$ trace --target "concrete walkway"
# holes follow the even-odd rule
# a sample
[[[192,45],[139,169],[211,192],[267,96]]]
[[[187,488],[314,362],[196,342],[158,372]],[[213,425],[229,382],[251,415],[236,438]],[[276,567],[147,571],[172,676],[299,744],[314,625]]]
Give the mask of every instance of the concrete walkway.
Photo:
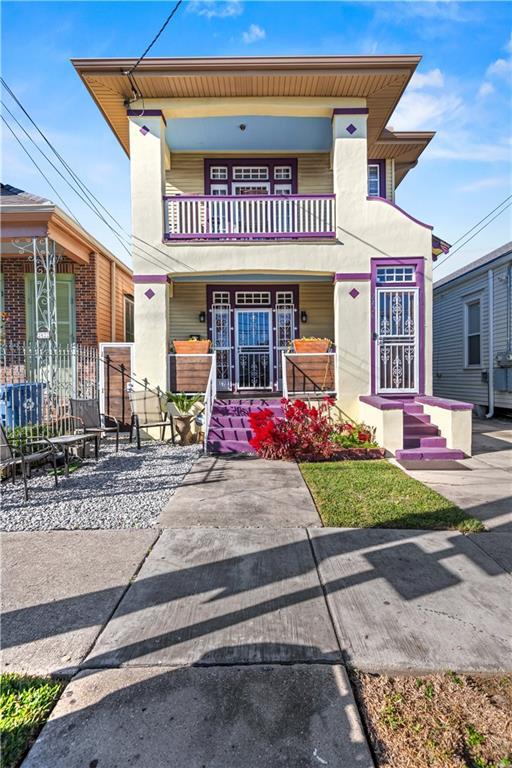
[[[4,669],[74,675],[24,764],[24,768],[81,768],[87,766],[154,768],[216,768],[331,765],[369,768],[373,765],[345,669],[347,665],[377,672],[420,674],[427,671],[512,672],[511,575],[512,532],[503,531],[465,536],[457,532],[322,528],[296,465],[244,460],[204,458],[161,516],[163,530],[3,534],[4,604],[3,631]]]
[[[512,532],[512,423],[495,419],[489,420],[475,420],[473,426],[473,457],[458,462],[449,469],[420,469],[408,470],[411,475],[448,498],[470,514],[480,519],[488,530]]]

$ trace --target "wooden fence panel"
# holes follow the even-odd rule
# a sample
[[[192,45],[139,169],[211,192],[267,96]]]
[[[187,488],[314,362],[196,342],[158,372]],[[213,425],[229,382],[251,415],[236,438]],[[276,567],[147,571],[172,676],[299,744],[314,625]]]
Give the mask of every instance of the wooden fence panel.
[[[307,355],[293,354],[295,355],[286,357],[286,376],[288,389],[289,393],[306,393],[318,391],[329,392],[334,392],[335,388],[335,355]]]
[[[170,389],[172,392],[195,393],[204,393],[206,390],[211,367],[212,355],[197,356],[179,355],[170,355],[169,372]]]

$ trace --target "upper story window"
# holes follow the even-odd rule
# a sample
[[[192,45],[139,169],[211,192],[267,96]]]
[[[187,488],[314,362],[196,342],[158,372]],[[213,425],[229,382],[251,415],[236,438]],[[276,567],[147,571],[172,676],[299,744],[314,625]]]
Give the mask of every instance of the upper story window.
[[[465,329],[465,367],[477,366],[481,366],[481,304],[480,299],[473,299],[465,302],[465,321],[464,325]]]
[[[288,306],[293,305],[294,301],[293,296],[293,291],[276,291],[276,304],[279,306],[286,305]]]
[[[368,164],[368,196],[380,196],[380,174],[381,170],[379,164]]]
[[[134,301],[133,296],[126,294],[124,297],[124,340],[127,342],[134,342]]]
[[[228,291],[214,291],[212,297],[212,301],[214,305],[230,305],[230,295]]]
[[[233,169],[233,180],[244,180],[248,181],[259,180],[267,180],[269,177],[269,168],[265,166],[235,166]]]
[[[228,176],[228,168],[224,166],[210,166],[210,180],[227,180]]]
[[[237,291],[235,295],[235,300],[237,304],[244,305],[270,305],[271,301],[271,296],[269,291]]]
[[[377,267],[377,283],[381,284],[384,283],[415,283],[416,273],[415,266],[383,266],[381,267]]]
[[[292,180],[292,170],[291,166],[275,166],[274,171],[274,179],[279,181],[286,180]]]

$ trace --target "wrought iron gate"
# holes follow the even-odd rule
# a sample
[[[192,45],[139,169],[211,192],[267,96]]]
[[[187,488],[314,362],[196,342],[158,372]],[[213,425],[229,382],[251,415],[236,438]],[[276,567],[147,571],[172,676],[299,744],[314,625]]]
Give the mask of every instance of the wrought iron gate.
[[[217,389],[220,391],[229,391],[232,385],[231,366],[232,368],[231,349],[231,308],[229,304],[212,304],[212,337],[213,347],[217,354]]]
[[[386,288],[378,288],[376,295],[376,347],[377,391],[382,393],[403,392],[417,392],[418,382],[418,289]]]

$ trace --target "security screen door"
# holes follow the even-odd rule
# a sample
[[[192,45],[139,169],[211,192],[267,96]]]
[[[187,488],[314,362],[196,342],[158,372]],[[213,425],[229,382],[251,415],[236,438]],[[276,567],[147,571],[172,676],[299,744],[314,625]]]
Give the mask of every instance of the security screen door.
[[[236,338],[236,373],[237,389],[272,389],[272,339],[271,310],[247,310],[237,309],[236,314],[235,334]]]
[[[376,350],[377,391],[381,393],[391,393],[395,392],[412,393],[417,392],[418,380],[418,296],[417,289],[393,288],[378,288],[376,292],[376,303],[377,307],[375,335],[376,339],[375,352]]]

